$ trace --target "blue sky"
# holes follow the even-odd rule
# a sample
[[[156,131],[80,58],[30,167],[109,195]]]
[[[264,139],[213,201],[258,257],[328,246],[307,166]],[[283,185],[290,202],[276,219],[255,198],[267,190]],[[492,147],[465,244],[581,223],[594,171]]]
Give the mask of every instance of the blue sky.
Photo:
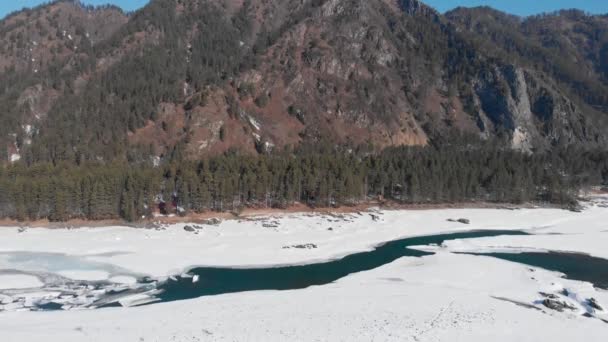
[[[608,13],[608,0],[422,0],[442,12],[444,12],[458,6],[467,6],[469,7],[487,5],[510,13],[523,16],[566,8],[578,8],[593,13],[604,14]],[[25,7],[31,7],[46,2],[45,0],[0,0],[0,18],[2,18],[7,14]],[[84,3],[97,5],[111,3],[119,6],[128,11],[134,10],[146,4],[149,0],[83,0]]]

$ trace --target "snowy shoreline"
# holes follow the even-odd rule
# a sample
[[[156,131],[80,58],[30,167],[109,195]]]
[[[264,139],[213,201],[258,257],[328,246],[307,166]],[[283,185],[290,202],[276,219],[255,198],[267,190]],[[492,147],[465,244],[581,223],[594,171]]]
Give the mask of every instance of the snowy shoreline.
[[[608,259],[608,210],[604,197],[597,197],[580,213],[554,209],[451,209],[378,211],[317,215],[306,213],[263,217],[252,220],[227,220],[215,225],[204,225],[193,230],[185,230],[186,223],[175,224],[160,230],[135,229],[122,227],[88,228],[73,230],[33,229],[20,232],[18,227],[0,229],[0,270],[16,269],[29,273],[48,272],[72,278],[94,278],[98,281],[134,274],[159,278],[182,274],[186,270],[203,265],[219,267],[276,267],[280,265],[300,265],[333,260],[399,239],[440,233],[479,230],[524,230],[536,234],[525,236],[505,236],[447,241],[444,245],[420,248],[437,254],[421,258],[403,258],[373,270],[351,275],[334,283],[300,290],[237,293],[141,307],[44,313],[28,312],[1,312],[0,328],[10,341],[35,341],[46,332],[52,332],[60,341],[77,341],[83,336],[81,331],[74,330],[75,320],[92,341],[103,341],[113,336],[120,341],[157,338],[183,340],[260,340],[314,340],[305,326],[314,326],[322,340],[339,340],[347,336],[352,340],[367,340],[375,336],[385,340],[422,340],[426,317],[451,314],[459,324],[446,324],[441,330],[427,336],[426,340],[443,340],[443,332],[464,338],[473,335],[481,338],[491,331],[501,331],[505,341],[527,337],[514,333],[523,326],[531,329],[527,341],[541,338],[540,331],[533,328],[541,323],[559,330],[564,326],[595,341],[608,333],[608,324],[583,317],[586,298],[596,298],[600,304],[608,305],[608,292],[595,289],[588,283],[562,279],[558,273],[491,258],[454,254],[455,252],[512,251],[571,251]],[[540,292],[554,294],[578,309],[573,313],[538,312],[512,303],[535,303],[542,299]],[[62,262],[46,264],[13,257],[18,253],[54,253]],[[143,329],[154,320],[168,321],[165,328]],[[202,334],[195,321],[205,321],[213,335]],[[353,329],[331,328],[322,319],[330,319]],[[253,320],[241,326],[235,326],[230,317]],[[254,314],[271,320],[263,324],[255,324]],[[577,300],[559,295],[565,289],[576,295]],[[382,316],[387,320],[385,329],[374,325]],[[447,220],[460,218],[470,219],[470,225]],[[24,286],[36,285],[31,278],[21,278]],[[283,306],[283,302],[302,309],[297,312]],[[20,279],[12,277],[11,286],[20,287]],[[555,340],[565,340],[568,334],[555,334]],[[430,301],[422,306],[416,293]],[[120,327],[120,334],[110,331],[116,326]],[[44,324],[57,321],[52,329]],[[274,320],[286,316],[291,318],[279,322]],[[456,303],[447,309],[442,303]],[[468,276],[463,279],[461,270],[466,270]],[[0,284],[5,281],[0,271]],[[505,298],[513,302],[492,298]]]
[[[382,204],[374,201],[353,206],[327,207],[313,208],[300,203],[284,209],[274,208],[246,208],[238,214],[229,211],[223,212],[210,211],[198,214],[191,214],[184,216],[172,215],[156,215],[152,218],[131,222],[117,219],[103,220],[91,220],[75,219],[62,222],[52,222],[47,220],[29,221],[19,221],[8,219],[0,220],[0,229],[19,227],[23,229],[85,229],[112,227],[120,227],[138,229],[152,229],[180,224],[203,224],[212,220],[233,221],[242,221],[255,220],[266,217],[279,217],[293,215],[316,215],[320,216],[354,214],[370,211],[418,211],[441,210],[484,209],[509,210],[532,209],[565,209],[561,206],[543,202],[532,202],[516,204],[512,203],[472,202],[413,204],[405,204],[390,202]]]
[[[534,232],[538,237],[548,233],[546,240],[564,240],[565,234],[572,234],[572,228],[567,223],[590,219],[597,213],[603,213],[603,208],[592,206],[583,213],[577,213],[556,209],[519,209],[515,210],[493,209],[396,210],[376,211],[338,215],[299,213],[261,217],[254,220],[226,220],[217,225],[197,225],[202,228],[193,233],[184,230],[188,223],[169,224],[160,229],[136,229],[118,226],[71,229],[52,229],[42,228],[28,229],[20,233],[17,227],[0,229],[0,252],[35,252],[58,253],[81,257],[91,261],[113,262],[135,272],[157,277],[180,273],[194,267],[223,267],[250,268],[272,266],[300,265],[338,259],[356,252],[367,251],[387,242],[411,237],[471,230],[520,230]],[[552,250],[587,253],[594,256],[608,258],[608,251],[593,245],[573,248],[543,248]],[[318,248],[304,252],[296,250],[283,250],[286,245],[317,242]],[[466,216],[472,223],[468,225],[446,220]],[[171,263],[163,262],[162,257],[171,256]],[[381,219],[377,221],[373,219],[379,212]],[[486,246],[496,248],[510,246],[505,244],[499,246]],[[566,219],[562,227],[558,224]],[[262,241],[263,245],[255,246]]]

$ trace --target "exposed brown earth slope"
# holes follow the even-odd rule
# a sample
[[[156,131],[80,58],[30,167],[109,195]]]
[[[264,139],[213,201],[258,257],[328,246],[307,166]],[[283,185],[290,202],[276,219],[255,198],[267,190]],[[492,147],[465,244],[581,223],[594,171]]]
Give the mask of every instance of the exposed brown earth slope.
[[[417,0],[153,0],[148,6],[128,16],[115,7],[91,8],[67,0],[11,15],[0,22],[0,159],[3,163],[25,161],[140,159],[155,161],[178,156],[197,158],[234,148],[255,153],[304,142],[329,141],[334,143],[371,144],[377,147],[449,143],[450,132],[466,132],[488,137],[504,135],[513,148],[530,151],[562,144],[601,146],[608,141],[608,19],[604,16],[590,16],[573,10],[523,20],[488,8],[460,9],[441,15]]]

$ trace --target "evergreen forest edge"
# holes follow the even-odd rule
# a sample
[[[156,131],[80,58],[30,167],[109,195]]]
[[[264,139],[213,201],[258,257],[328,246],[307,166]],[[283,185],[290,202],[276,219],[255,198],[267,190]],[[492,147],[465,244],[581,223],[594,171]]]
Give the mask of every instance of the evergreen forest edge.
[[[428,204],[470,202],[511,203],[551,203],[566,207],[573,207],[579,188],[608,184],[608,151],[583,149],[570,146],[531,154],[500,147],[501,143],[476,140],[452,144],[418,147],[392,147],[376,152],[369,146],[351,147],[320,143],[255,155],[232,151],[197,161],[175,158],[155,166],[153,162],[139,162],[117,161],[106,163],[86,161],[81,164],[70,162],[18,164],[0,167],[0,218],[24,221],[47,219],[51,221],[120,219],[135,221],[152,217],[162,203],[175,206],[171,210],[183,215],[192,213],[238,211],[244,208],[286,208],[298,202],[313,207],[353,206],[380,198],[402,204]]]

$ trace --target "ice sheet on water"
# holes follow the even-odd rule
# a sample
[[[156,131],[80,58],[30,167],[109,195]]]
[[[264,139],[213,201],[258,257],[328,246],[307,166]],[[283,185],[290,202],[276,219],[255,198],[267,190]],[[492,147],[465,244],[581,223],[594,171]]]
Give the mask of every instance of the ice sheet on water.
[[[7,279],[6,286],[0,288],[0,311],[38,310],[92,308],[118,302],[124,297],[132,296],[156,290],[156,283],[148,281],[139,282],[138,279],[144,279],[145,275],[139,274],[115,265],[87,259],[98,255],[90,255],[80,256],[57,253],[11,252],[0,252],[0,279]],[[140,303],[154,301],[154,293],[150,293],[147,300]],[[128,305],[140,305],[138,301]]]
[[[37,272],[58,273],[64,271],[83,271],[90,272],[92,271],[105,272],[110,275],[133,275],[133,272],[112,264],[89,260],[86,256],[77,256],[58,253],[36,252],[18,252],[0,252],[0,270],[5,269],[17,269],[26,272]]]

